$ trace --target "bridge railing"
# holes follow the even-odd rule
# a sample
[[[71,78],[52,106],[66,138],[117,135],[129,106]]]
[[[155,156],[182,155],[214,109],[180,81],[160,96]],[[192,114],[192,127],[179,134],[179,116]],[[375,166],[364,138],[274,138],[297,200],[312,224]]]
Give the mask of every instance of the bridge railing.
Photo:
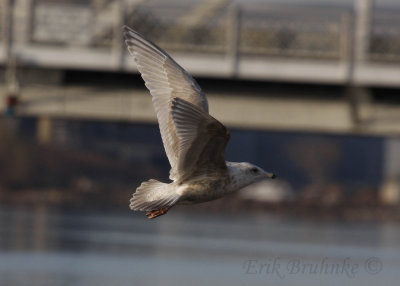
[[[221,68],[216,70],[213,65],[209,65],[211,75],[254,77],[243,68],[255,59],[280,61],[284,64],[296,63],[300,71],[289,76],[290,80],[302,75],[302,64],[306,70],[314,69],[308,78],[299,78],[313,81],[314,73],[327,73],[321,80],[343,82],[355,79],[364,83],[380,81],[371,74],[372,70],[360,70],[368,64],[384,65],[389,77],[385,77],[383,84],[400,83],[400,79],[393,75],[400,67],[400,43],[399,16],[400,8],[383,10],[373,8],[370,0],[355,0],[354,7],[349,6],[315,7],[295,5],[259,4],[234,5],[228,1],[218,0],[219,5],[210,6],[210,1],[170,2],[155,0],[150,1],[118,0],[86,0],[82,1],[66,0],[0,0],[0,63],[15,55],[20,64],[30,64],[63,68],[106,69],[117,70],[134,69],[134,65],[125,64],[125,48],[122,41],[121,26],[125,24],[131,26],[175,55],[219,59]],[[185,60],[193,72],[207,74],[207,68],[189,59]],[[261,67],[261,78],[285,78],[286,71],[276,75],[270,69],[263,76]],[[361,58],[364,66],[357,72],[357,65]]]
[[[375,61],[394,62],[398,64],[400,63],[400,19],[399,15],[400,10],[394,10],[390,11],[379,11],[374,14],[373,20],[373,24],[371,30],[370,50],[369,51],[370,60]]]

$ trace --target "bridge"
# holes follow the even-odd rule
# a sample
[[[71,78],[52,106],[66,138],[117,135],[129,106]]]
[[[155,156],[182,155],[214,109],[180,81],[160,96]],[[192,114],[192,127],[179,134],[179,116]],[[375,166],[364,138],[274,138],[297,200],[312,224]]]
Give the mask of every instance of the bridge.
[[[168,51],[193,74],[199,76],[331,84],[350,84],[370,86],[400,87],[400,40],[399,19],[400,5],[381,7],[377,5],[373,6],[371,0],[354,0],[353,5],[330,5],[281,4],[277,0],[262,4],[227,1],[188,1],[184,3],[173,1],[153,1],[123,0],[88,1],[0,0],[0,64],[5,65],[8,59],[15,57],[20,65],[24,65],[48,68],[123,71],[136,72],[134,63],[128,59],[121,37],[121,25],[128,24],[158,43]]]
[[[373,104],[369,87],[400,88],[400,5],[394,2],[385,6],[374,4],[372,0],[336,1],[330,5],[324,1],[324,5],[271,0],[262,5],[255,2],[216,0],[199,1],[123,0],[87,0],[83,1],[55,0],[0,0],[0,66],[6,68],[7,84],[0,85],[1,95],[6,96],[8,92],[20,94],[18,114],[103,119],[107,120],[154,121],[155,117],[144,90],[134,90],[99,92],[97,88],[60,87],[63,70],[78,70],[137,73],[136,66],[127,53],[122,38],[121,27],[125,24],[133,27],[160,45],[194,76],[212,78],[310,84],[324,86],[340,86],[349,95],[339,100],[326,98],[322,91],[313,100],[304,100],[298,91],[289,91],[291,96],[278,92],[269,97],[235,91],[223,92],[224,97],[212,90],[206,90],[219,118],[232,126],[334,132],[361,132],[371,134],[400,134],[400,107],[395,105]],[[24,76],[18,76],[18,69],[32,69],[28,76],[35,84],[48,81],[56,83],[55,87],[46,88],[46,93],[29,83],[24,83]],[[246,102],[248,114],[240,118],[234,115]],[[1,99],[0,109],[4,109],[5,99]],[[288,109],[292,116],[286,116]]]

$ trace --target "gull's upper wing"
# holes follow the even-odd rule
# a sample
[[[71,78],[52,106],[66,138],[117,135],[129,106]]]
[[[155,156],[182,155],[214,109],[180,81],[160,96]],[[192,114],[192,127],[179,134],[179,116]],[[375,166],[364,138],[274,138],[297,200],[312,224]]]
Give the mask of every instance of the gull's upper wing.
[[[178,146],[180,145],[176,128],[171,115],[171,109],[172,99],[175,97],[181,98],[197,107],[200,110],[207,114],[208,112],[208,105],[206,97],[199,86],[193,78],[165,52],[155,44],[147,40],[137,32],[124,25],[123,30],[126,43],[129,51],[136,61],[138,69],[145,83],[151,94],[158,120],[162,139],[167,156],[171,165],[171,170],[170,175],[171,179],[175,179],[178,169],[179,153]]]
[[[172,117],[176,127],[179,144],[178,148],[179,158],[177,166],[177,171],[179,175],[178,181],[183,181],[187,178],[195,176],[210,175],[226,171],[225,152],[225,148],[229,139],[229,133],[225,126],[196,106],[180,98],[175,97],[172,102]]]

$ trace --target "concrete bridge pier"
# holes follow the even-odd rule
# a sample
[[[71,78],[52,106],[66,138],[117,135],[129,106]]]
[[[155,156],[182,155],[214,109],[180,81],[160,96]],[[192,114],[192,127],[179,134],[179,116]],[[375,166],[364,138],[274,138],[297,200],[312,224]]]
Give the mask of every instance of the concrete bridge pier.
[[[384,204],[391,205],[400,205],[400,138],[395,138],[387,139],[385,145],[384,168],[384,176],[383,183],[381,189],[380,196],[381,200]]]

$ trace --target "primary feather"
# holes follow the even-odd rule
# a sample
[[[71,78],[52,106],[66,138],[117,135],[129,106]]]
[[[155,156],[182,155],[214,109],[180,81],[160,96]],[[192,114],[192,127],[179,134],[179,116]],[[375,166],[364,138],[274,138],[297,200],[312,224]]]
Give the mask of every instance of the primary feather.
[[[128,50],[135,60],[139,71],[145,83],[151,94],[159,125],[161,135],[165,150],[171,166],[170,179],[178,179],[179,159],[179,140],[173,119],[171,113],[171,106],[173,98],[177,97],[183,99],[196,106],[201,110],[208,114],[208,105],[206,97],[197,83],[189,73],[188,73],[165,52],[155,44],[147,40],[140,34],[124,25],[123,31]]]

